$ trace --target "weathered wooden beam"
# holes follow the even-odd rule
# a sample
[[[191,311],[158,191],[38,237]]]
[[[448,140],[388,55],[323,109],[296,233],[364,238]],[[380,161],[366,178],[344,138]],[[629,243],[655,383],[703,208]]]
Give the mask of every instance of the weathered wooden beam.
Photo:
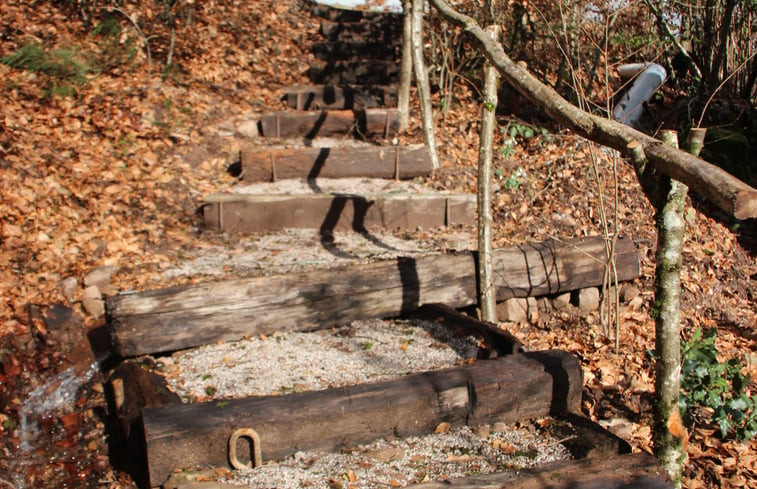
[[[361,232],[368,230],[414,230],[420,227],[430,228],[461,225],[475,221],[475,196],[464,194],[367,194],[363,195],[318,193],[302,195],[264,194],[212,194],[206,197],[203,207],[204,224],[206,228],[232,233],[246,233],[265,232],[289,228],[310,228],[319,229],[324,233],[331,233],[336,230],[352,230]]]
[[[372,137],[382,137],[386,139],[395,135],[399,130],[399,111],[395,109],[372,108],[372,109],[351,110],[296,112],[278,112],[261,116],[260,121],[260,128],[263,136],[276,138],[289,137],[303,137],[311,140],[316,137],[337,136]]]
[[[115,352],[125,357],[188,348],[211,342],[239,339],[246,335],[270,334],[276,331],[311,330],[368,318],[407,316],[424,303],[439,302],[455,307],[468,306],[477,302],[475,254],[468,252],[457,254],[437,254],[414,258],[402,258],[345,268],[213,282],[115,296],[107,299],[106,304]],[[605,243],[601,236],[516,246],[494,250],[495,284],[499,298],[558,293],[601,284],[604,276]],[[639,259],[632,240],[620,239],[616,245],[618,281],[632,280],[640,275]]]
[[[399,63],[382,59],[371,59],[367,58],[355,61],[340,61],[318,62],[311,64],[308,70],[308,77],[313,83],[334,84],[369,84],[374,83],[379,84],[396,83],[399,76]]]
[[[396,106],[397,100],[397,91],[395,86],[376,85],[372,86],[332,85],[299,85],[285,88],[283,98],[289,107],[298,110],[349,110],[380,107]]]
[[[358,42],[331,41],[313,44],[312,51],[316,59],[324,61],[333,61],[337,60],[346,61],[358,61],[366,58],[381,59],[396,62],[399,57],[399,45],[377,41]]]
[[[334,22],[325,20],[320,23],[320,33],[327,41],[334,42],[363,42],[367,41],[382,42],[394,46],[399,46],[401,43],[401,22],[394,24],[358,23],[348,23]]]
[[[674,485],[665,474],[654,457],[646,453],[635,454],[606,454],[601,458],[560,461],[533,469],[523,469],[506,472],[487,474],[407,486],[416,489],[444,489],[448,488],[469,489],[588,489],[673,489]]]
[[[449,369],[419,373],[395,380],[281,396],[269,396],[144,409],[143,420],[151,486],[161,485],[173,470],[209,466],[227,466],[229,462],[228,449],[229,439],[237,429],[254,429],[259,435],[263,461],[281,459],[301,450],[332,451],[355,446],[381,438],[404,437],[431,433],[440,422],[448,422],[453,426],[485,424],[497,421],[514,422],[559,413],[566,409],[579,410],[582,387],[582,372],[579,361],[568,353],[557,350],[507,356]]]
[[[430,175],[432,168],[428,152],[424,145],[411,146],[374,146],[319,148],[268,148],[255,151],[241,151],[241,158],[242,179],[252,182],[294,178],[300,179],[366,177],[371,178],[390,178],[406,179]]]

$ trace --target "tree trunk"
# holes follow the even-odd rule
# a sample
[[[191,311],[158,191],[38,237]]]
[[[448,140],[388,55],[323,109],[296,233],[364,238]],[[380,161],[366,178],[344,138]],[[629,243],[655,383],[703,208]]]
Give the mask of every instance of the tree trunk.
[[[425,66],[423,50],[423,0],[412,0],[412,55],[418,95],[420,104],[424,137],[434,170],[440,167],[436,148],[434,126],[429,83],[428,76]]]
[[[678,404],[680,388],[680,342],[681,338],[680,315],[680,279],[683,243],[685,235],[685,222],[683,214],[688,187],[677,181],[670,178],[664,204],[656,209],[656,218],[658,235],[656,257],[656,283],[654,311],[655,325],[656,362],[655,371],[655,395],[653,429],[654,452],[675,483],[680,488],[681,467],[685,458],[684,439],[681,435],[680,416]],[[672,131],[663,131],[662,137],[663,141],[674,146],[678,145],[676,132]]]
[[[411,15],[412,5],[412,0],[403,0],[402,4],[403,8],[403,21],[402,42],[401,55],[400,76],[398,90],[398,108],[400,112],[400,130],[402,131],[408,128],[409,114],[409,95],[412,76],[412,70],[413,66],[412,57],[412,19]]]
[[[722,66],[726,72],[727,70],[726,56],[731,30],[731,25],[733,14],[736,4],[736,0],[727,0],[720,27],[718,31],[718,48],[712,63],[711,69],[708,74],[708,89],[711,94],[717,89],[721,79],[720,72]],[[723,79],[725,78],[726,74],[724,74]]]
[[[484,79],[483,102],[481,110],[481,128],[478,163],[478,272],[479,300],[483,321],[493,322],[497,321],[494,283],[492,275],[492,212],[491,207],[492,153],[494,125],[496,125],[495,112],[497,106],[498,74],[495,67],[487,62],[484,68]],[[493,40],[497,39],[499,32],[498,25],[488,26],[487,31]]]
[[[468,32],[481,51],[497,68],[503,78],[536,106],[541,108],[557,122],[566,126],[579,135],[606,146],[623,151],[636,140],[656,171],[682,182],[737,219],[757,218],[757,190],[744,183],[721,169],[690,154],[667,145],[639,131],[611,120],[588,113],[577,108],[512,61],[498,45],[490,40],[488,35],[477,25],[474,19],[456,12],[443,0],[429,0],[444,18]]]

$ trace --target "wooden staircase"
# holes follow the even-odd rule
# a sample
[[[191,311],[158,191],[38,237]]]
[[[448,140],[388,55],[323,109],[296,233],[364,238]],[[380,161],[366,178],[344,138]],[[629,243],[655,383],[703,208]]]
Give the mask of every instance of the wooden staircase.
[[[337,450],[385,436],[401,436],[432,432],[437,423],[472,424],[502,420],[513,422],[549,415],[558,416],[572,424],[595,457],[529,473],[488,476],[486,484],[505,481],[513,487],[565,487],[672,487],[648,456],[631,455],[627,444],[578,414],[583,383],[579,359],[563,351],[523,352],[519,341],[498,327],[460,314],[452,308],[475,305],[477,295],[475,254],[463,253],[399,259],[352,268],[212,282],[113,296],[106,304],[114,351],[124,357],[148,355],[277,331],[284,322],[293,330],[315,330],[358,319],[417,315],[478,336],[490,356],[476,363],[436,373],[419,373],[400,380],[308,393],[183,405],[162,386],[161,380],[135,363],[127,363],[116,369],[109,383],[116,415],[125,433],[147,452],[150,486],[161,486],[174,469],[229,465],[229,433],[241,426],[255,426],[263,441],[263,460],[287,456],[301,449]],[[282,95],[290,110],[262,115],[258,129],[269,145],[241,153],[241,176],[245,182],[273,182],[283,179],[347,178],[358,176],[399,180],[430,175],[431,167],[425,147],[388,144],[398,130],[394,87],[400,16],[334,9],[311,3],[312,13],[322,18],[321,31],[326,41],[316,46],[316,56],[326,64],[310,67],[311,78],[319,85],[290,87]],[[475,196],[462,194],[386,194],[218,194],[208,195],[202,208],[205,228],[228,233],[262,233],[287,227],[315,228],[325,235],[341,229],[361,232],[456,225],[475,221]],[[598,239],[526,244],[495,251],[498,299],[563,292],[602,283],[605,241]],[[631,280],[640,274],[638,254],[629,239],[617,243],[619,280]],[[286,137],[315,141],[325,136],[362,140],[362,146],[285,147]],[[375,418],[374,429],[367,432],[361,418]],[[463,487],[476,487],[476,477],[456,483]],[[571,474],[562,485],[558,473]],[[286,434],[297,424],[296,437]]]

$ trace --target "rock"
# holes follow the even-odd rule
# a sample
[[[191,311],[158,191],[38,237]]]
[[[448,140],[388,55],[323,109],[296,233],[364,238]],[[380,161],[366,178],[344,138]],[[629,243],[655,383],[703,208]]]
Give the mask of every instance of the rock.
[[[64,354],[65,360],[61,366],[63,370],[73,366],[77,374],[81,375],[89,369],[95,360],[81,317],[72,309],[62,305],[54,304],[47,309],[43,320],[46,328],[46,340],[56,344],[56,350]]]
[[[399,460],[403,458],[405,453],[403,449],[398,447],[389,447],[389,448],[374,450],[363,453],[367,457],[375,460],[379,462],[388,462],[394,460]]]
[[[550,299],[551,304],[554,309],[560,311],[564,311],[569,309],[571,305],[571,292],[567,292],[558,295]]]
[[[629,284],[624,284],[620,290],[620,299],[623,303],[627,304],[640,295],[640,290],[636,286]]]
[[[236,131],[239,135],[244,137],[253,139],[258,137],[259,133],[258,128],[258,120],[247,120],[239,123],[236,129]]]
[[[499,303],[496,307],[498,320],[505,322],[518,322],[522,323],[538,321],[538,304],[536,298],[530,297],[528,298],[511,298]]]
[[[578,290],[574,297],[574,303],[578,308],[580,313],[584,314],[598,309],[599,307],[600,298],[599,289],[595,287],[590,287]]]
[[[112,275],[118,271],[118,267],[114,266],[102,266],[94,269],[87,274],[84,278],[84,283],[85,287],[94,286],[101,288],[109,284],[110,284]]]
[[[492,427],[491,431],[494,433],[506,433],[509,428],[507,424],[503,422],[496,422]]]
[[[73,300],[74,295],[78,287],[78,280],[74,277],[67,277],[60,282],[60,289],[62,294],[69,302]]]
[[[491,426],[488,424],[484,424],[478,426],[473,430],[476,435],[482,438],[485,438],[489,436],[491,432]]]
[[[95,318],[99,318],[103,316],[105,311],[104,308],[104,303],[99,289],[96,285],[92,285],[85,288],[83,292],[82,305],[87,313]]]

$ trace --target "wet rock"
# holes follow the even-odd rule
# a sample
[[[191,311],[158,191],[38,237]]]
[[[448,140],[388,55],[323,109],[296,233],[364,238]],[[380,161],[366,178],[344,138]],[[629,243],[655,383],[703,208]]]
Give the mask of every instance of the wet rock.
[[[73,366],[77,374],[81,375],[88,370],[95,360],[81,317],[72,309],[62,305],[54,304],[45,311],[44,322],[46,329],[46,340],[53,343],[58,351],[63,353],[65,359],[62,366],[62,370]]]

